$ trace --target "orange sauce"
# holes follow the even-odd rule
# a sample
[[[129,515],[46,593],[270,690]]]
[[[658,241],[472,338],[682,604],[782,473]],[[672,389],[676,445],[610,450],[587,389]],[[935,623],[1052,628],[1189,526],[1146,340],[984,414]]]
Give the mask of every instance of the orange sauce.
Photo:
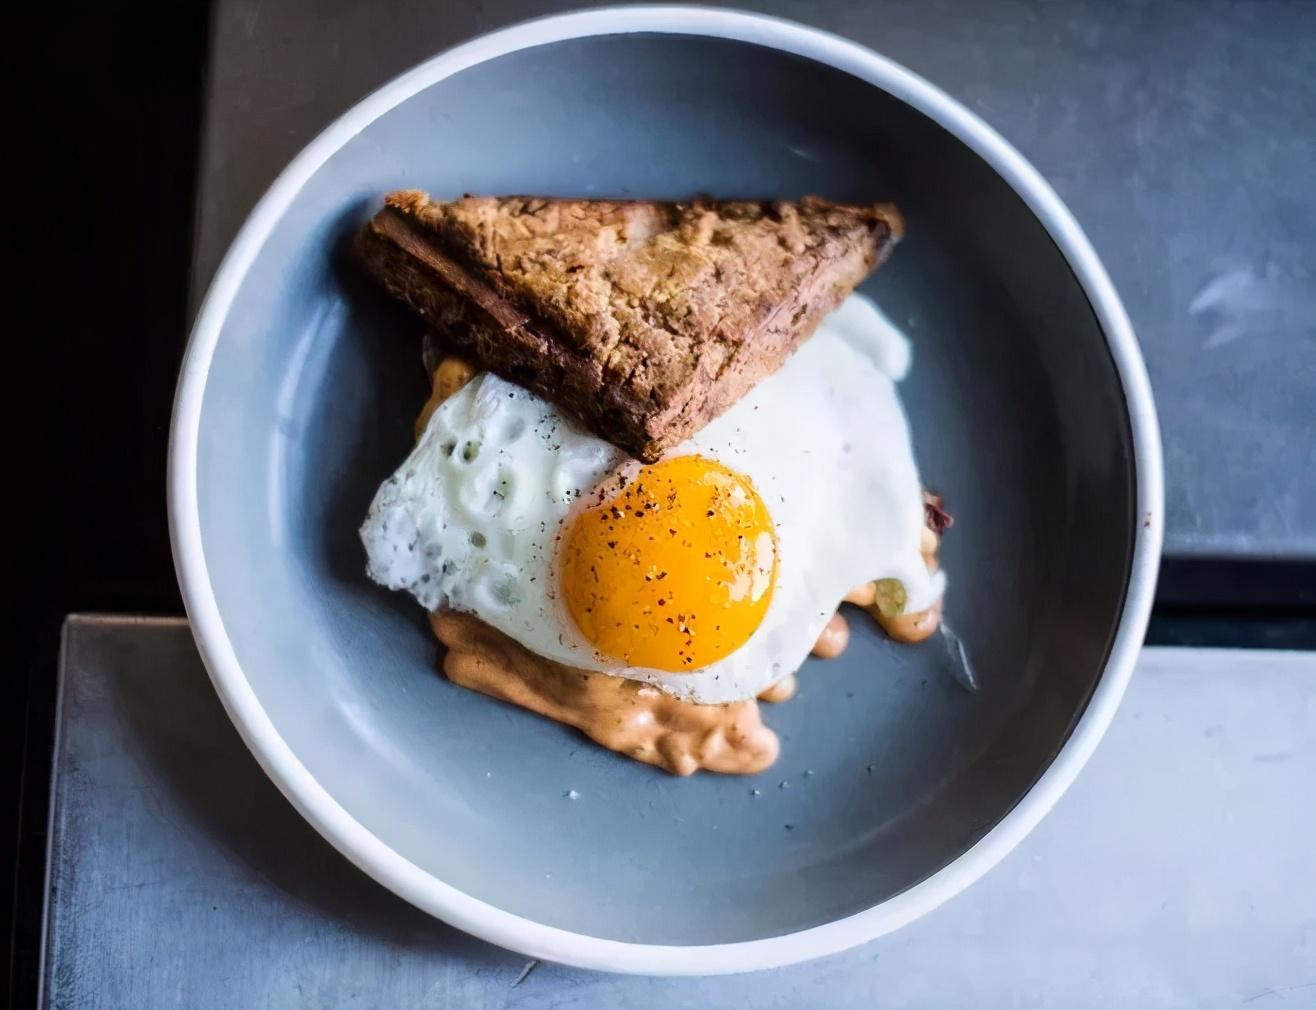
[[[430,616],[436,637],[447,647],[443,671],[453,682],[574,727],[602,746],[685,777],[701,769],[731,774],[751,774],[771,767],[780,750],[776,734],[762,723],[756,700],[719,705],[701,705],[677,699],[656,687],[609,675],[575,669],[533,654],[512,639],[470,615],[445,610]]]
[[[447,648],[443,671],[453,682],[571,726],[605,747],[684,777],[701,769],[732,774],[752,774],[772,766],[780,750],[774,731],[763,724],[756,699],[721,705],[703,705],[679,699],[651,685],[573,668],[533,654],[511,638],[467,614],[442,610],[429,618],[436,637]],[[856,587],[844,599],[867,610],[894,640],[912,643],[927,639],[940,624],[941,601],[922,611],[888,617],[877,607],[875,583],[869,582]],[[473,378],[477,371],[462,358],[450,356],[441,359],[432,376],[432,392],[415,425],[418,439],[436,408]],[[812,651],[821,658],[839,657],[849,642],[849,627],[839,611],[828,621]],[[757,699],[778,704],[796,695],[797,677],[790,675],[765,689]],[[920,548],[930,571],[936,571],[939,537],[930,527],[925,528]]]

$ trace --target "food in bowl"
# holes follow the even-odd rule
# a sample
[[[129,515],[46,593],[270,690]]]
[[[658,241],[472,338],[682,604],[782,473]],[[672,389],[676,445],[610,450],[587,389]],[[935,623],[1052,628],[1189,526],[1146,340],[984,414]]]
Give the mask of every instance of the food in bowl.
[[[428,324],[424,352],[434,391],[420,412],[415,449],[377,492],[361,531],[371,579],[409,592],[428,610],[452,681],[576,727],[605,747],[677,774],[761,772],[776,760],[780,743],[761,718],[756,700],[785,701],[807,655],[838,656],[848,635],[837,605],[844,600],[866,607],[895,639],[918,641],[936,630],[946,579],[936,563],[937,541],[949,518],[921,484],[895,385],[910,367],[908,342],[855,287],[889,254],[904,228],[894,207],[842,205],[811,197],[797,203],[700,200],[688,203],[471,197],[444,203],[409,190],[391,194],[358,239],[366,269]]]

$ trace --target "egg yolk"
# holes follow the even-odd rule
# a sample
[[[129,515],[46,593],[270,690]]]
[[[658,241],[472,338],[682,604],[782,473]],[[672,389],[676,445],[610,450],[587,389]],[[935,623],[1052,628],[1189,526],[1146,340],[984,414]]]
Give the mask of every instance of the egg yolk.
[[[713,460],[699,456],[683,456],[646,466],[611,498],[576,515],[559,547],[560,586],[570,615],[588,641],[602,654],[633,666],[676,672],[697,670],[723,658],[745,643],[760,625],[771,598],[777,563],[775,532],[767,509],[750,480]]]

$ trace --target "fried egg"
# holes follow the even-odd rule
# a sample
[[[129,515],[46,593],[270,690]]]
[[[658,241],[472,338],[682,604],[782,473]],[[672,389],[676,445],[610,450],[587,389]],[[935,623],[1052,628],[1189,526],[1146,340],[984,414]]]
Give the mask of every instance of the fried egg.
[[[717,419],[652,465],[641,465],[528,391],[489,373],[478,376],[434,410],[409,458],[379,489],[361,532],[373,580],[394,589],[406,589],[428,610],[450,607],[473,614],[537,654],[576,667],[655,684],[678,697],[708,704],[750,699],[800,666],[843,595],[860,582],[893,577],[905,585],[909,611],[922,610],[941,597],[945,576],[927,571],[919,550],[923,521],[921,486],[895,384],[909,368],[909,345],[870,301],[852,295],[779,370]]]

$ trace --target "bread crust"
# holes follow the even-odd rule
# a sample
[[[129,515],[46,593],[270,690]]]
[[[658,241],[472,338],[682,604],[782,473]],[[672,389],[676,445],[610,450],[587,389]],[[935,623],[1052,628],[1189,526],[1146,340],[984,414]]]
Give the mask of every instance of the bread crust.
[[[473,197],[441,203],[416,190],[388,194],[385,205],[360,234],[357,248],[367,269],[394,295],[409,305],[452,346],[487,368],[542,395],[599,435],[644,461],[652,461],[730,407],[785,359],[888,253],[904,229],[898,212],[891,205],[856,206],[809,198],[797,203],[732,201],[652,202]]]

